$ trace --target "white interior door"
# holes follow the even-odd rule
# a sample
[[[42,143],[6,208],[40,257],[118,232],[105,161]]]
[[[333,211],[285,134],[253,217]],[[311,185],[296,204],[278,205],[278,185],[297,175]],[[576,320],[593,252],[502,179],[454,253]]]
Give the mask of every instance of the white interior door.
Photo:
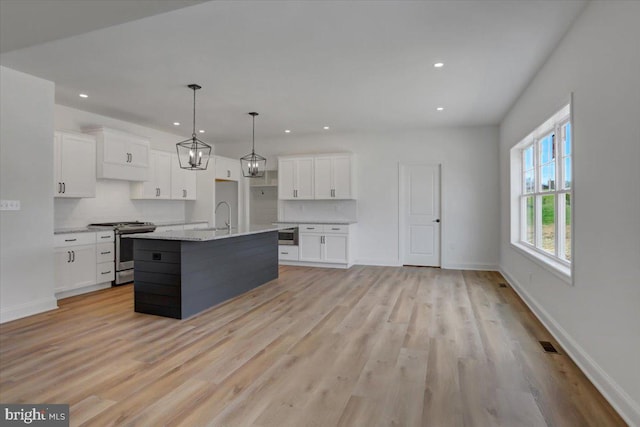
[[[413,164],[401,165],[401,232],[403,237],[402,250],[402,262],[406,265],[431,266],[440,267],[440,165]]]

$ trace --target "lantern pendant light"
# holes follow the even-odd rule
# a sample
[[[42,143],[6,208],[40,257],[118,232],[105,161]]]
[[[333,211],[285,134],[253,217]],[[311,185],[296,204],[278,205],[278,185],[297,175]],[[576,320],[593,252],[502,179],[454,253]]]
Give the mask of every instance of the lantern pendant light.
[[[240,158],[241,166],[244,177],[251,178],[260,178],[264,176],[266,165],[266,158],[255,153],[255,117],[260,114],[256,112],[247,113],[252,116],[253,123],[252,146],[252,152]]]
[[[212,148],[210,145],[200,140],[196,136],[195,118],[196,106],[196,91],[202,87],[194,83],[187,86],[193,90],[193,129],[191,138],[176,144],[176,148],[181,169],[194,170],[206,170],[207,168]]]

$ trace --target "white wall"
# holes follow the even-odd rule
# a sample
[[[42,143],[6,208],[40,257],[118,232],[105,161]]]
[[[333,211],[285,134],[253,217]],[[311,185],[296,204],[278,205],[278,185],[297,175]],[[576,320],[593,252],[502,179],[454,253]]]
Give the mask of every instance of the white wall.
[[[236,181],[217,181],[215,184],[215,191],[216,205],[222,201],[226,201],[229,205],[230,211],[230,223],[232,227],[238,227],[238,187],[239,183]],[[228,220],[226,206],[222,205],[218,210],[217,214],[215,215],[216,227],[226,227],[225,222]]]
[[[0,322],[6,321],[57,308],[54,290],[53,213],[53,175],[54,83],[4,67],[0,67],[0,199],[21,200],[21,211],[0,211]]]
[[[55,216],[54,227],[59,228],[85,226],[89,223],[136,220],[157,222],[168,221],[185,221],[185,204],[196,202],[173,200],[130,200],[129,181],[98,179],[95,198],[73,199],[55,199],[54,206]],[[129,132],[151,139],[151,148],[174,153],[176,142],[185,138],[185,136],[175,135],[127,122],[59,105],[55,105],[55,129],[60,130],[67,130],[79,132],[83,130],[104,126]]]
[[[251,224],[270,224],[278,220],[278,210],[277,187],[250,187],[249,207],[250,211],[250,220]]]
[[[367,264],[396,265],[400,263],[398,249],[398,162],[443,163],[443,210],[442,214],[444,233],[443,266],[451,268],[497,268],[499,247],[498,127],[449,128],[407,132],[341,134],[332,132],[319,135],[302,137],[291,134],[276,140],[258,140],[257,151],[268,158],[268,168],[276,167],[278,155],[349,151],[356,154],[358,197],[357,205],[358,221],[357,262]],[[221,143],[216,146],[216,153],[237,158],[247,147]]]
[[[500,129],[501,223],[501,269],[565,348],[631,425],[640,425],[640,121],[640,1],[594,1],[589,4],[552,55],[506,116]],[[559,108],[573,91],[574,127],[574,286],[569,285],[514,250],[509,243],[509,149]]]

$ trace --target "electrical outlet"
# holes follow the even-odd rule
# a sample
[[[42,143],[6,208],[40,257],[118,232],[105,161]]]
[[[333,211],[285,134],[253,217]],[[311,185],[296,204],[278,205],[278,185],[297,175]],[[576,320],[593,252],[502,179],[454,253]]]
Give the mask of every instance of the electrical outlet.
[[[0,210],[3,211],[19,211],[20,209],[20,200],[0,200]]]

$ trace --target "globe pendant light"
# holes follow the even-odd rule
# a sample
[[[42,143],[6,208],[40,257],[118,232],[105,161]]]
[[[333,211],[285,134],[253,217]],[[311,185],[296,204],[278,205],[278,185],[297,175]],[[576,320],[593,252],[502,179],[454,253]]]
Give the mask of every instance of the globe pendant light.
[[[208,144],[200,140],[196,136],[195,118],[196,106],[196,91],[202,87],[194,83],[187,86],[193,90],[193,129],[191,138],[176,144],[176,148],[181,169],[194,170],[206,170],[211,153],[212,147]]]
[[[266,158],[263,157],[255,153],[255,117],[259,114],[256,112],[247,113],[252,116],[253,123],[252,152],[240,158],[241,166],[244,177],[251,178],[260,178],[264,176],[266,165]]]

